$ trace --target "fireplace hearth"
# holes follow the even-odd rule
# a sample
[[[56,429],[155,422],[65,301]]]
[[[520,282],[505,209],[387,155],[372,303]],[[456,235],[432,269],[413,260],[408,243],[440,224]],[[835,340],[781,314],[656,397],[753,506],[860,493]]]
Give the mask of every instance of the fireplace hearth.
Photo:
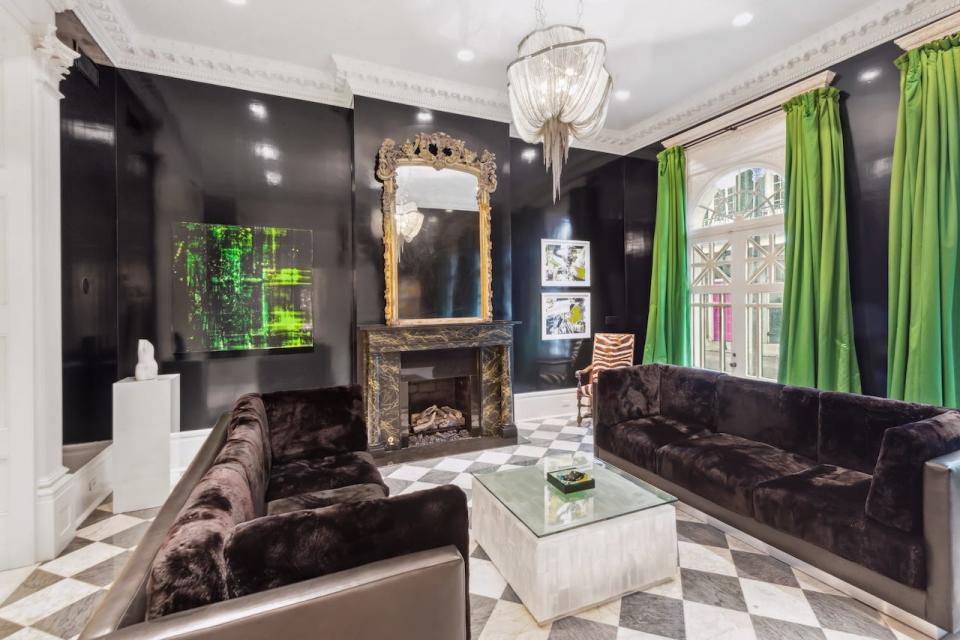
[[[428,445],[447,445],[447,449],[423,455],[445,455],[452,452],[502,446],[516,441],[516,429],[513,420],[511,357],[513,322],[498,321],[487,323],[422,325],[406,326],[364,325],[359,328],[358,368],[364,387],[369,447],[375,455],[412,448],[428,450]]]

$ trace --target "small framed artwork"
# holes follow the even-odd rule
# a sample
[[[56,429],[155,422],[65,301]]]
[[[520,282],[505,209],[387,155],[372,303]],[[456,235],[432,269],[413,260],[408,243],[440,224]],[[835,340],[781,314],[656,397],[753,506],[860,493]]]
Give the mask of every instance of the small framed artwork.
[[[553,293],[543,292],[541,296],[541,312],[542,340],[590,339],[591,333],[590,294],[577,292]]]
[[[541,286],[572,287],[590,287],[590,241],[542,239],[541,244]]]

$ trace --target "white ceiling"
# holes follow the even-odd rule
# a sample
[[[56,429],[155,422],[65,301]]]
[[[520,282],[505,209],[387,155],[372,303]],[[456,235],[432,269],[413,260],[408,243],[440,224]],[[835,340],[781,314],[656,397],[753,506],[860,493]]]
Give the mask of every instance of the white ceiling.
[[[78,0],[77,13],[98,40],[112,40],[104,48],[117,65],[191,77],[205,80],[227,67],[240,80],[285,82],[289,89],[275,91],[304,98],[309,88],[322,101],[349,103],[350,92],[506,120],[505,66],[513,59],[518,41],[535,26],[532,0],[249,0],[242,7],[221,0]],[[641,146],[653,134],[673,133],[694,117],[701,119],[769,91],[885,39],[896,36],[956,8],[952,0],[584,0],[582,24],[589,35],[606,39],[608,46],[607,64],[617,88],[631,91],[628,101],[612,100],[607,125],[607,146]],[[548,0],[547,22],[576,23],[577,0]],[[753,22],[739,29],[730,24],[734,16],[746,10],[754,14]],[[463,47],[476,53],[472,62],[460,62],[455,55]]]

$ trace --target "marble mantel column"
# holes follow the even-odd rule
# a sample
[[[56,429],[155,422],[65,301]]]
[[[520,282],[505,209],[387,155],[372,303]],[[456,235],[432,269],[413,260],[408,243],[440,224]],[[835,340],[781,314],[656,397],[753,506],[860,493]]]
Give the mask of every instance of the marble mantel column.
[[[358,329],[358,377],[364,387],[365,407],[369,445],[372,450],[394,450],[403,447],[402,419],[400,414],[401,367],[402,353],[416,351],[436,351],[471,348],[476,350],[480,374],[479,384],[481,417],[481,438],[496,438],[500,447],[503,438],[516,438],[514,419],[511,364],[514,321],[495,321],[483,323],[397,326],[377,325],[361,325]]]

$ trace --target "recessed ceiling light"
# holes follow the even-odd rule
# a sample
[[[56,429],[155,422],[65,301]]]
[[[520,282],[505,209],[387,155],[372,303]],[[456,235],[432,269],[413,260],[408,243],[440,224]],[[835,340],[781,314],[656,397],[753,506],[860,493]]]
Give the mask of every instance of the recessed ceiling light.
[[[748,12],[742,12],[734,17],[732,21],[732,25],[736,27],[744,27],[752,22],[754,17],[752,13]]]
[[[228,3],[237,6],[243,6],[247,4],[247,0],[227,0]]]
[[[457,52],[456,56],[459,61],[464,62],[469,62],[475,59],[475,53],[470,49],[462,49]]]
[[[858,75],[858,80],[863,83],[870,83],[882,75],[882,69],[878,67],[873,67],[861,71]]]
[[[279,156],[279,152],[276,146],[268,143],[257,143],[254,147],[255,154],[265,159],[272,160],[276,160]]]
[[[249,109],[252,115],[256,118],[262,120],[266,119],[267,115],[267,109],[262,103],[258,102],[251,102],[249,105]]]
[[[520,155],[522,159],[528,163],[532,163],[537,157],[537,150],[531,147],[523,150]]]
[[[424,123],[428,123],[433,121],[433,114],[428,110],[421,109],[416,116],[418,122]]]
[[[631,96],[631,92],[626,89],[619,89],[614,92],[614,98],[619,101],[624,101],[628,100]]]
[[[283,180],[283,176],[279,172],[271,171],[265,172],[265,176],[267,183],[271,186],[279,186]]]

